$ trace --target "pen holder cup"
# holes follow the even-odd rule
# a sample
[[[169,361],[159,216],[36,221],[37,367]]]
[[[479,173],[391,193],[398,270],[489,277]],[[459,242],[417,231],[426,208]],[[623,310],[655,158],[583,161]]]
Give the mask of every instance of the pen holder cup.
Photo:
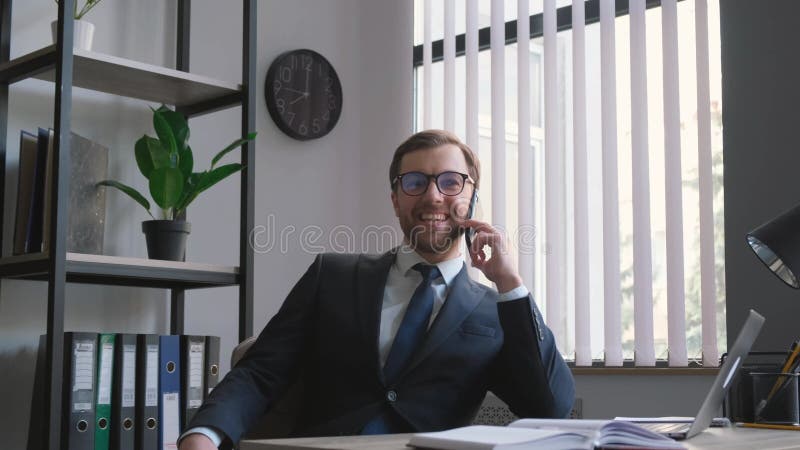
[[[752,379],[754,412],[762,411],[755,417],[755,422],[762,423],[800,425],[800,398],[798,394],[798,373],[770,373],[754,372],[749,374]]]

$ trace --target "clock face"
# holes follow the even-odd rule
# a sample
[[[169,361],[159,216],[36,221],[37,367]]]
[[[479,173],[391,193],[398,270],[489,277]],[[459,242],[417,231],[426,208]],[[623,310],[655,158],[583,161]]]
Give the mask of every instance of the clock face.
[[[265,81],[265,98],[268,110],[276,125],[285,133],[291,137],[300,140],[310,140],[324,136],[332,130],[340,116],[342,104],[342,93],[339,78],[330,63],[321,55],[311,50],[304,49],[286,52],[277,57],[270,66]]]

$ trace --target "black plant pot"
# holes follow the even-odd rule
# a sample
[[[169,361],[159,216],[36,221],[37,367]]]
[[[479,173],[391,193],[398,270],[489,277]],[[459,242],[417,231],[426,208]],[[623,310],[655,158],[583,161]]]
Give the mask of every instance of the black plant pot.
[[[150,259],[154,259],[176,261],[185,261],[186,240],[191,230],[191,224],[185,221],[169,220],[150,220],[142,222],[142,229],[146,237],[148,255]]]

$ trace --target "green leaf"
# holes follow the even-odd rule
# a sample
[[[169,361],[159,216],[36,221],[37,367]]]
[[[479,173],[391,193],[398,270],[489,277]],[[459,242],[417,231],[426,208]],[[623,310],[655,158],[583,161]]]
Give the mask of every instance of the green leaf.
[[[153,165],[153,169],[156,169],[168,167],[173,167],[169,152],[163,146],[161,141],[155,138],[145,135],[143,138]]]
[[[157,135],[163,146],[169,153],[170,159],[173,165],[170,167],[176,167],[178,162],[178,151],[175,136],[168,122],[161,111],[155,110],[153,112],[153,125]]]
[[[253,133],[248,134],[245,138],[236,140],[221,151],[212,159],[211,168],[214,168],[217,162],[228,153],[233,150],[237,148],[246,142],[254,139],[257,133],[253,131]]]
[[[184,209],[201,193],[225,178],[237,172],[241,171],[244,166],[237,163],[234,163],[225,165],[209,171],[191,174],[196,181],[192,184],[192,192],[187,196],[186,200],[181,202],[181,205],[177,208]]]
[[[174,111],[163,105],[157,109],[169,125],[174,137],[179,153],[186,148],[190,133],[188,123],[184,115],[178,112]]]
[[[193,156],[191,148],[187,145],[184,149],[179,152],[179,168],[183,175],[185,180],[189,181],[188,180],[192,173],[193,167]]]
[[[199,173],[193,173],[185,180],[184,189],[181,199],[175,206],[176,213],[177,213],[186,208],[191,201],[199,195],[199,191],[197,190],[200,180],[208,172],[201,172]]]
[[[183,176],[180,170],[176,168],[166,167],[154,169],[151,175],[149,186],[151,195],[154,200],[162,209],[166,209],[174,207],[181,198],[183,189]]]
[[[198,193],[202,192],[206,190],[229,176],[242,170],[243,166],[237,162],[219,167],[208,172],[204,172],[205,176],[201,178]]]
[[[116,188],[123,192],[132,198],[142,206],[150,213],[150,204],[148,200],[141,194],[135,189],[117,181],[111,180],[104,180],[97,183],[97,186],[107,186]]]
[[[135,142],[135,158],[139,169],[145,178],[149,178],[151,173],[154,168],[154,164],[150,150],[147,142],[148,136],[145,135]]]
[[[164,167],[173,167],[173,163],[169,153],[162,145],[161,141],[147,135],[143,135],[135,144],[135,158],[140,171],[148,180],[153,169]],[[177,157],[176,160],[175,165],[177,165]]]

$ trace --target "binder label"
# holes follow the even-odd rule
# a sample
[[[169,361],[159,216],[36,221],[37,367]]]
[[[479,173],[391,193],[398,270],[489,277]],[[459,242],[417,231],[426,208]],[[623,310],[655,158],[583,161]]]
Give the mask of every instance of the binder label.
[[[73,411],[81,411],[92,410],[93,404],[93,381],[94,359],[94,351],[95,345],[93,341],[81,341],[75,343],[74,349],[75,375],[73,387]]]
[[[194,343],[190,344],[189,357],[190,362],[189,373],[188,407],[193,408],[199,408],[202,403],[203,394],[204,352],[204,343]]]
[[[159,358],[159,345],[147,345],[147,352],[146,384],[145,393],[145,406],[158,406],[158,380]]]
[[[123,362],[122,381],[122,407],[131,407],[135,406],[135,377],[136,345],[123,345]]]
[[[180,435],[180,410],[179,393],[175,392],[163,393],[163,405],[162,430],[164,449],[177,449],[177,441]]]
[[[111,404],[111,378],[113,355],[113,343],[102,343],[101,358],[100,357],[101,363],[98,382],[98,404]]]

